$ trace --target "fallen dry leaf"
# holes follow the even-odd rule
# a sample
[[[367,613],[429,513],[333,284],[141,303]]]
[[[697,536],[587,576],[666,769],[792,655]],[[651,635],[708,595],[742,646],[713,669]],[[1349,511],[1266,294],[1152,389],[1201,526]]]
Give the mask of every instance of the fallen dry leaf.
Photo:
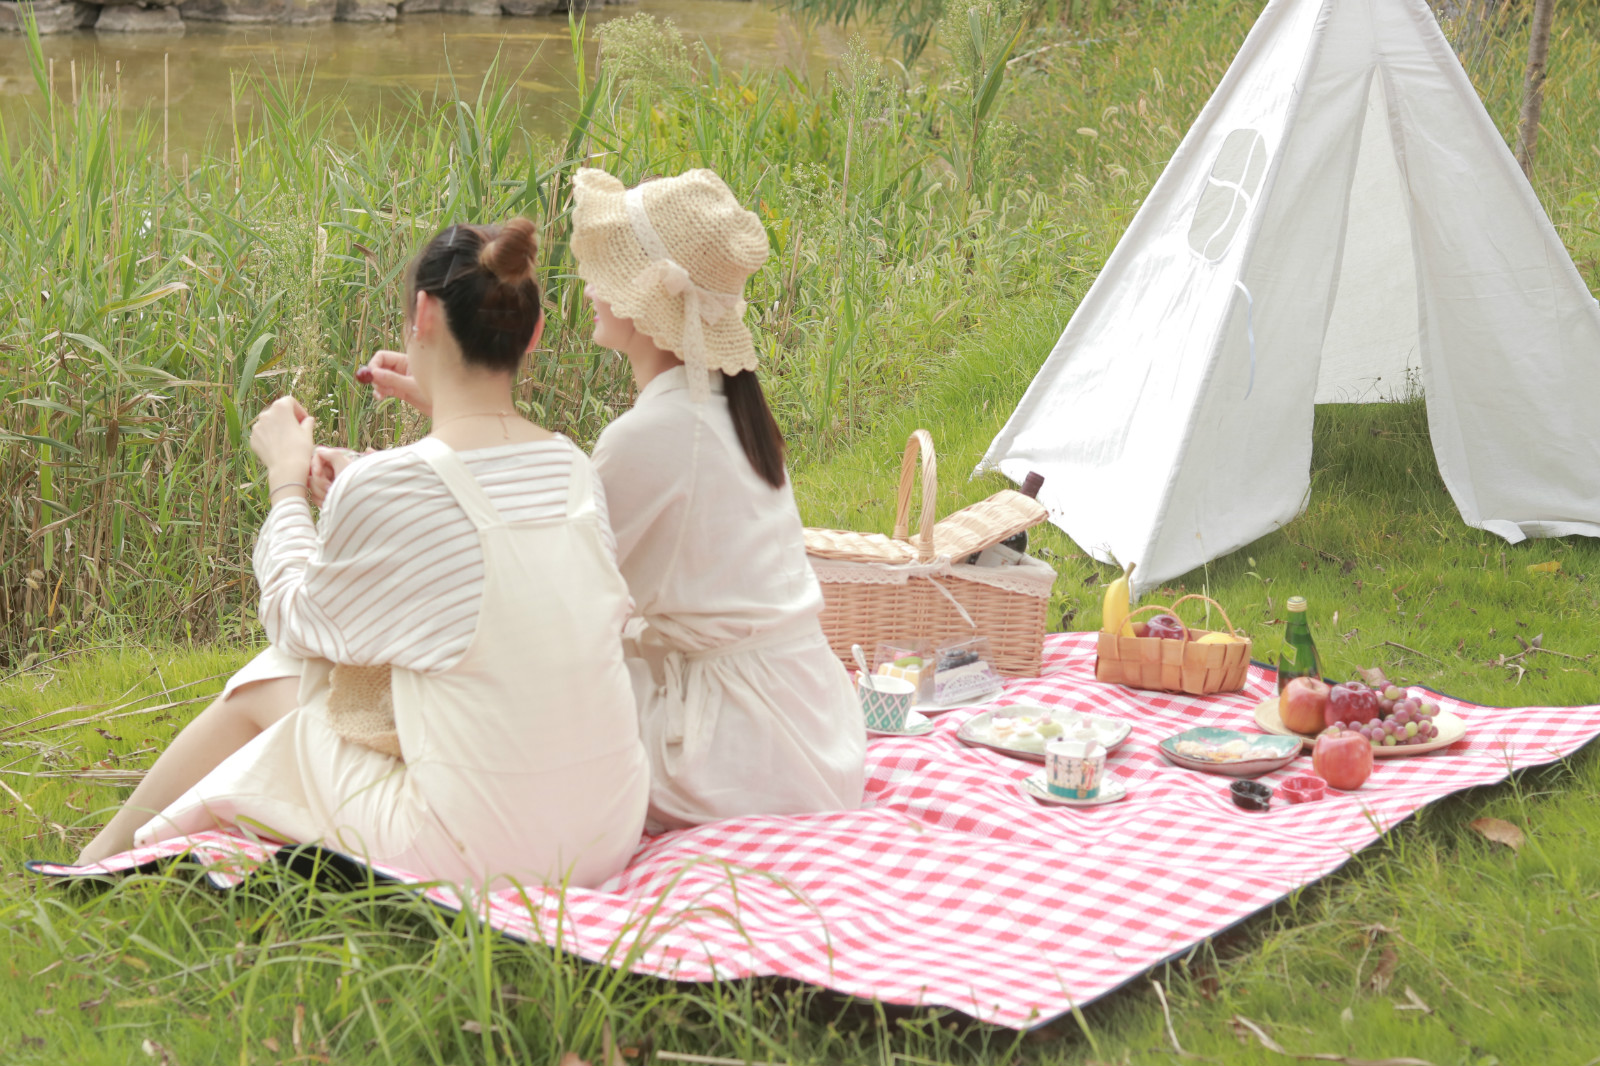
[[[618,1050],[609,1022],[602,1022],[602,1066],[625,1066],[624,1056],[627,1052]],[[581,1058],[575,1053],[570,1051],[563,1054],[556,1066],[592,1066],[589,1062]]]
[[[1530,565],[1526,568],[1529,573],[1555,573],[1560,572],[1562,565],[1559,560],[1553,560],[1545,562]]]
[[[262,1044],[266,1049],[274,1054],[278,1054],[282,1048],[279,1043],[275,1038],[270,1037],[262,1039]]]
[[[1406,986],[1404,992],[1409,1002],[1405,1004],[1395,1003],[1393,1008],[1398,1011],[1416,1011],[1426,1014],[1433,1014],[1432,1010],[1414,991],[1410,986]]]
[[[1468,826],[1490,841],[1503,844],[1518,853],[1525,840],[1525,835],[1517,826],[1497,818],[1484,817],[1473,820]]]
[[[1389,985],[1398,962],[1398,957],[1392,946],[1385,946],[1382,951],[1377,965],[1367,982],[1369,988],[1375,993],[1382,994]]]
[[[1380,688],[1386,687],[1390,682],[1381,666],[1370,668],[1357,668],[1357,674],[1369,686]]]
[[[609,1021],[607,1020],[602,1022],[602,1066],[625,1066],[624,1061],[618,1049]]]
[[[1397,1057],[1378,1059],[1364,1059],[1329,1053],[1300,1054],[1289,1052],[1275,1042],[1260,1026],[1241,1015],[1235,1015],[1231,1021],[1235,1032],[1242,1041],[1246,1030],[1255,1036],[1261,1046],[1272,1052],[1303,1061],[1317,1061],[1337,1063],[1346,1066],[1435,1066],[1431,1061],[1407,1057]]]
[[[141,1048],[145,1055],[156,1060],[162,1066],[175,1066],[174,1061],[166,1048],[161,1044],[147,1038],[141,1042]]]

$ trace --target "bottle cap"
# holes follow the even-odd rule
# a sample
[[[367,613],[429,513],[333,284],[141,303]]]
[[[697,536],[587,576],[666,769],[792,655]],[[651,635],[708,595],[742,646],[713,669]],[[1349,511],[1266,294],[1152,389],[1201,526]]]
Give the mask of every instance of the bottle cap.
[[[1029,497],[1036,497],[1038,492],[1044,481],[1043,475],[1036,472],[1029,472],[1026,476],[1020,490],[1025,495]]]
[[[1307,608],[1307,602],[1302,596],[1291,596],[1287,602],[1287,610],[1291,612],[1305,612]]]

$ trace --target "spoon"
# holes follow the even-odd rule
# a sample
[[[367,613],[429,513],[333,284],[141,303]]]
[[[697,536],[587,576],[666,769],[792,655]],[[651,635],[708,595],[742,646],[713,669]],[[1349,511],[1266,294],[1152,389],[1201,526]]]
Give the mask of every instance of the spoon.
[[[860,682],[863,687],[870,688],[874,687],[868,679],[872,675],[868,668],[864,650],[860,644],[853,644],[852,653],[860,673]]]

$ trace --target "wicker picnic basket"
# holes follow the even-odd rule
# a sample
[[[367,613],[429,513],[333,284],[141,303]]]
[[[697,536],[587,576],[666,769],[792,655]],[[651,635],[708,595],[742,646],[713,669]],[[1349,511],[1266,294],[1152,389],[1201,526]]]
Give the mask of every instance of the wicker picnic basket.
[[[1240,690],[1244,684],[1250,661],[1250,640],[1238,639],[1225,643],[1200,644],[1198,639],[1213,631],[1191,628],[1180,619],[1188,637],[1183,640],[1130,636],[1102,631],[1099,635],[1096,674],[1098,680],[1136,688],[1201,695]],[[1232,637],[1235,631],[1225,610],[1215,599],[1192,593],[1175,601],[1169,608],[1151,604],[1131,612],[1130,619],[1147,611],[1165,611],[1178,618],[1175,608],[1189,600],[1201,599],[1217,607],[1227,628],[1224,632]]]
[[[976,566],[965,559],[1043,520],[1048,512],[1035,500],[1009,489],[936,522],[937,462],[931,435],[919,428],[909,437],[903,457],[893,535],[822,529],[805,530],[807,553],[824,593],[821,623],[835,654],[848,665],[854,643],[872,647],[885,640],[922,637],[937,644],[982,636],[988,638],[992,666],[1007,676],[1038,676],[1048,603],[1056,574],[1048,564],[1024,554],[1015,566]],[[915,541],[908,537],[911,500],[920,458],[921,504]]]

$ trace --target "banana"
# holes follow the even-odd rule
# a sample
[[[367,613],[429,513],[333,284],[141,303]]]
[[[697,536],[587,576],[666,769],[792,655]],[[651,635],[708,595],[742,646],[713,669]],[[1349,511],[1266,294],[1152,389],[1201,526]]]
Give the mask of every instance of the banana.
[[[1115,633],[1122,631],[1131,609],[1130,590],[1130,578],[1136,564],[1130,563],[1124,567],[1124,573],[1115,579],[1107,586],[1103,600],[1103,617],[1102,632]]]

